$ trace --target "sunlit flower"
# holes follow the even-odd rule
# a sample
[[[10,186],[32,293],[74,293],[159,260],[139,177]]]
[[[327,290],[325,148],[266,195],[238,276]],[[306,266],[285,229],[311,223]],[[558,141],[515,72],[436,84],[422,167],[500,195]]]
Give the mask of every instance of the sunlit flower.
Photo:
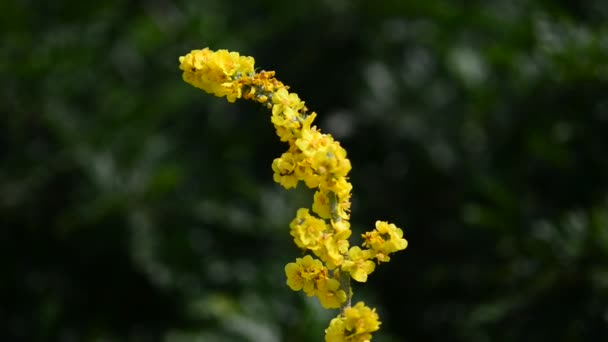
[[[278,183],[287,189],[296,187],[298,183],[299,179],[295,173],[297,165],[299,161],[299,156],[290,152],[285,152],[281,157],[274,160],[272,164],[272,169],[274,172],[273,177],[274,181]]]
[[[303,290],[307,295],[311,296],[315,293],[317,282],[321,279],[325,279],[328,273],[327,268],[319,260],[315,259],[308,255],[303,258],[297,258],[295,263],[288,263],[285,267],[285,271],[287,278],[287,284],[292,290],[296,291]]]
[[[331,215],[330,200],[327,192],[316,191],[314,195],[314,199],[312,209],[315,213],[321,217],[326,219],[330,219]]]
[[[294,238],[294,241],[299,248],[306,249],[315,250],[321,247],[319,243],[323,240],[323,235],[329,233],[329,227],[324,220],[315,217],[310,214],[308,209],[304,208],[300,208],[297,212],[297,217],[290,223],[291,234]]]
[[[344,261],[341,267],[342,270],[350,273],[351,277],[357,281],[362,282],[366,282],[368,275],[374,271],[375,267],[375,263],[369,259],[374,258],[374,253],[369,250],[361,250],[361,248],[357,246],[354,246],[349,249],[348,254],[348,259]]]
[[[183,79],[194,86],[214,95],[220,97],[226,97],[229,102],[233,102],[242,96],[242,86],[236,79],[254,72],[254,60],[252,57],[242,56],[235,52],[230,52],[226,50],[213,51],[207,48],[200,50],[193,50],[186,55],[179,58]]]
[[[390,224],[384,221],[376,221],[376,229],[375,229],[362,235],[365,241],[364,241],[363,246],[371,248],[376,253],[376,257],[379,262],[386,262],[390,260],[389,254],[406,248],[408,244],[407,241],[403,237],[403,231],[395,226],[394,224]]]
[[[325,342],[367,342],[371,341],[372,337],[371,333],[379,330],[381,323],[377,314],[374,309],[367,307],[363,302],[359,302],[355,306],[345,309],[343,315],[337,317],[331,320],[329,327],[326,329]]]
[[[331,278],[326,279],[322,279],[318,281],[316,295],[319,300],[321,305],[326,309],[339,308],[342,303],[346,301],[346,294],[344,290],[340,289],[340,284],[338,280]]]
[[[257,101],[272,111],[271,121],[280,140],[289,144],[288,150],[272,162],[273,179],[286,189],[295,188],[300,181],[315,192],[311,209],[301,207],[290,224],[290,233],[296,245],[304,250],[310,250],[319,260],[307,255],[285,265],[286,283],[294,291],[302,291],[309,296],[316,296],[323,307],[330,309],[343,307],[342,314],[332,320],[326,331],[325,341],[336,342],[365,342],[371,340],[371,333],[379,329],[380,324],[377,313],[361,303],[349,308],[351,292],[349,277],[360,282],[365,282],[376,266],[372,259],[376,259],[379,263],[389,261],[389,254],[407,248],[407,242],[403,237],[403,232],[393,224],[381,221],[376,221],[376,229],[363,235],[365,249],[355,246],[350,248],[349,238],[352,233],[349,221],[350,216],[352,184],[347,180],[351,165],[345,149],[329,134],[323,133],[313,123],[317,113],[309,113],[303,101],[285,85],[275,78],[275,71],[254,71],[254,58],[223,50],[214,51],[206,48],[193,51],[179,58],[183,79],[194,86],[219,97],[224,97],[230,102],[242,99]]]

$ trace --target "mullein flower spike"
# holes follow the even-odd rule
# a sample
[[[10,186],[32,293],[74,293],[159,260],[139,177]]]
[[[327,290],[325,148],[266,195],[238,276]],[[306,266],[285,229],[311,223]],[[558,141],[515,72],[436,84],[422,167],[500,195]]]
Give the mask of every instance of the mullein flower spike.
[[[223,50],[215,51],[205,48],[201,50],[194,50],[179,59],[184,81],[218,97],[224,97],[231,103],[239,99],[257,101],[271,110],[271,121],[280,140],[289,144],[288,150],[272,162],[273,180],[287,189],[294,188],[301,182],[315,191],[311,208],[300,208],[289,227],[295,243],[300,249],[311,252],[316,258],[308,254],[285,266],[287,285],[294,291],[303,291],[306,295],[317,297],[323,307],[329,309],[340,308],[340,314],[332,320],[325,332],[325,340],[332,342],[350,341],[355,342],[371,341],[372,332],[379,330],[380,322],[377,313],[361,302],[351,307],[352,291],[350,281],[366,282],[368,275],[374,271],[376,265],[390,260],[389,255],[407,247],[402,230],[387,222],[377,221],[373,230],[361,235],[364,241],[362,246],[350,246],[349,238],[352,232],[349,225],[352,184],[347,180],[351,165],[347,157],[346,151],[331,135],[322,133],[313,123],[317,113],[310,112],[296,93],[289,92],[288,87],[276,79],[274,71],[254,71],[254,58]]]

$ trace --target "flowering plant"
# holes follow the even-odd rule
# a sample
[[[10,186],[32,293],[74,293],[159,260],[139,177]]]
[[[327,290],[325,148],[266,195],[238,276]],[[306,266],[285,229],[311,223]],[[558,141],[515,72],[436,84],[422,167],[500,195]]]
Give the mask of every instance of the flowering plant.
[[[310,112],[297,94],[288,91],[289,87],[276,79],[274,71],[255,71],[253,58],[224,50],[213,51],[206,48],[192,51],[179,59],[184,81],[218,97],[225,97],[230,103],[240,99],[252,100],[260,103],[272,111],[271,120],[281,141],[286,142],[289,146],[288,150],[272,162],[273,180],[287,189],[294,188],[302,181],[308,188],[316,190],[311,208],[300,208],[290,225],[290,233],[298,247],[311,253],[284,266],[288,285],[294,291],[302,291],[309,296],[316,296],[323,307],[329,309],[340,309],[338,316],[332,320],[325,332],[325,340],[331,342],[351,341],[362,342],[371,340],[373,332],[378,331],[381,324],[377,313],[362,302],[351,306],[352,290],[350,281],[366,282],[368,275],[373,272],[377,263],[388,262],[392,253],[406,248],[408,243],[403,237],[403,232],[393,224],[383,221],[377,221],[373,230],[362,234],[363,242],[361,246],[351,246],[348,239],[351,235],[350,222],[350,200],[352,185],[347,178],[352,165],[346,157],[346,151],[331,135],[322,133],[313,123],[317,113]]]

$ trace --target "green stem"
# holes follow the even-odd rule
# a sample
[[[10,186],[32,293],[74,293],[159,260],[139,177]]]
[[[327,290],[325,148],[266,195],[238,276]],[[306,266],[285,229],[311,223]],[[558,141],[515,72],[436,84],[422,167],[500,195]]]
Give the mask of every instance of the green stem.
[[[351,278],[349,273],[347,272],[337,271],[339,272],[341,289],[345,291],[347,298],[345,302],[341,304],[340,308],[340,312],[343,316],[344,310],[351,307],[351,304],[352,294],[350,282]]]
[[[338,267],[334,272],[338,272],[338,276],[340,283],[340,288],[345,292],[347,297],[345,302],[341,304],[340,308],[340,312],[343,316],[344,310],[351,307],[352,293],[351,285],[350,281],[351,281],[350,273],[341,271]],[[330,207],[332,219],[335,222],[339,222],[343,219],[338,215],[338,202],[336,196],[333,192],[330,192],[328,196],[330,203]],[[344,255],[345,259],[348,258],[348,254]]]

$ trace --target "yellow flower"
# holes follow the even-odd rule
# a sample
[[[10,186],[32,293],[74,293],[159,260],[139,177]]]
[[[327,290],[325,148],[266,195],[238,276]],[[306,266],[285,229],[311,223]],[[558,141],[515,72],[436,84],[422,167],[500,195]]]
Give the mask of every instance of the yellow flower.
[[[344,178],[352,168],[350,162],[346,157],[346,153],[345,149],[341,147],[339,143],[335,141],[331,141],[327,146],[323,146],[317,150],[312,155],[312,166],[319,174],[324,175],[328,179],[333,179]]]
[[[230,52],[224,49],[221,49],[216,51],[208,61],[211,69],[217,68],[222,71],[225,75],[232,76],[238,73],[245,74],[252,73],[254,70],[254,58],[246,56],[241,56],[236,52]]]
[[[324,262],[328,269],[332,270],[341,265],[344,260],[344,255],[348,252],[349,241],[342,237],[351,235],[349,230],[348,232],[344,232],[339,235],[333,234],[323,234],[319,242],[320,248],[313,249],[313,253],[317,256]]]
[[[281,115],[287,109],[297,112],[305,108],[305,103],[299,99],[299,96],[295,93],[289,93],[286,88],[281,88],[276,91],[273,95],[272,100],[273,104],[272,113],[273,116],[277,115]]]
[[[278,183],[287,189],[296,187],[298,182],[298,178],[295,172],[298,162],[298,156],[290,152],[284,152],[280,158],[276,158],[273,162],[272,166],[272,170],[274,171],[273,177],[274,181]]]
[[[326,150],[327,146],[333,143],[333,139],[330,135],[321,133],[319,130],[311,128],[310,130],[306,130],[302,131],[301,137],[295,141],[295,145],[308,157],[314,157],[318,151]]]
[[[333,206],[326,193],[320,190],[315,193],[314,198],[312,209],[316,213],[321,217],[326,219],[335,218],[339,218],[346,221],[350,218],[350,213],[349,215],[351,203],[348,197],[344,199],[338,198],[334,204],[333,202]]]
[[[325,191],[330,191],[334,193],[338,199],[338,201],[349,201],[350,195],[352,188],[352,184],[347,181],[346,177],[340,177],[338,178],[332,178],[325,180],[321,185],[320,183],[320,188]]]
[[[352,184],[347,179],[352,166],[345,150],[331,135],[322,133],[313,123],[317,113],[310,113],[298,95],[288,91],[289,87],[276,79],[273,71],[254,71],[254,58],[223,50],[214,51],[205,48],[192,51],[179,59],[183,79],[194,86],[219,97],[225,97],[230,103],[242,98],[259,102],[272,111],[271,121],[280,140],[289,143],[289,150],[272,162],[273,180],[287,189],[295,188],[301,180],[309,189],[315,189],[312,210],[318,217],[305,208],[301,208],[290,224],[290,233],[298,247],[312,251],[319,259],[307,255],[285,265],[286,283],[294,291],[302,290],[309,296],[317,296],[322,306],[329,309],[341,307],[352,294],[347,273],[356,281],[365,282],[375,268],[374,258],[379,262],[390,261],[389,254],[407,248],[407,242],[403,237],[403,232],[393,224],[381,221],[376,221],[376,230],[363,234],[365,250],[355,246],[349,249],[349,238],[352,233],[348,220],[350,216]],[[377,313],[360,302],[353,307],[346,307],[340,316],[332,320],[326,331],[325,340],[332,342],[367,342],[371,340],[371,333],[378,330],[380,325]]]
[[[272,107],[272,101],[268,101],[270,96],[279,89],[283,88],[287,89],[288,87],[275,78],[275,71],[261,71],[253,74],[254,75],[249,74],[247,80],[247,84],[249,87],[249,91],[242,98],[253,100],[265,104],[270,110]]]
[[[349,246],[349,241],[341,236],[337,235],[333,235],[331,239],[325,240],[325,245],[328,251],[329,258],[326,262],[328,268],[332,269],[341,265],[348,250]],[[351,232],[345,232],[349,235]]]
[[[327,192],[316,191],[314,195],[314,200],[312,210],[321,217],[327,219],[331,219],[331,214],[330,201]]]
[[[374,257],[375,253],[370,253],[370,250],[362,250],[357,246],[352,246],[348,252],[348,259],[344,261],[341,267],[342,271],[349,272],[352,278],[359,282],[366,282],[368,275],[374,271],[375,267],[375,263],[369,259]]]
[[[352,187],[352,184],[343,177],[336,179],[326,180],[320,183],[319,189],[315,195],[313,205],[313,211],[323,218],[334,218],[334,216],[338,217],[344,220],[348,220],[350,216],[350,210],[351,204],[350,199]],[[329,197],[331,193],[335,198],[335,202],[333,207],[331,207]]]
[[[292,290],[296,291],[303,290],[307,295],[311,296],[315,294],[316,286],[318,281],[327,278],[328,270],[319,260],[315,259],[308,255],[303,258],[297,258],[295,263],[288,263],[285,267],[285,271],[287,278],[287,284]]]
[[[281,141],[292,141],[298,138],[305,127],[309,128],[316,115],[308,116],[305,114],[307,110],[303,101],[300,100],[297,94],[288,92],[286,88],[283,87],[276,90],[272,95],[272,112],[271,121],[274,125],[278,135]]]
[[[338,280],[331,278],[321,279],[317,282],[317,290],[316,294],[322,306],[327,309],[339,308],[341,304],[345,302],[347,297],[345,291],[340,288],[340,284]]]
[[[291,233],[297,246],[301,248],[315,250],[319,248],[324,234],[329,233],[329,228],[325,221],[310,215],[309,210],[305,208],[300,208],[297,212],[297,217],[290,223]]]
[[[335,230],[336,234],[345,239],[349,238],[351,234],[350,225],[349,221],[343,220],[332,220],[331,223],[332,228]],[[343,235],[345,232],[347,232],[347,234]]]
[[[299,180],[303,180],[305,184],[308,188],[316,188],[320,184],[321,180],[320,176],[311,168],[310,162],[310,158],[306,157],[301,151],[297,151],[301,157],[295,172]]]
[[[406,248],[408,244],[406,240],[403,238],[403,231],[395,226],[394,224],[389,224],[384,221],[377,221],[375,230],[366,233],[361,236],[365,239],[363,246],[371,248],[376,254],[377,262],[386,262],[390,261],[389,254]]]
[[[226,96],[229,102],[233,102],[242,96],[242,84],[236,80],[242,76],[246,76],[254,72],[254,60],[252,57],[242,56],[235,52],[230,52],[226,50],[213,51],[207,48],[200,50],[193,50],[186,55],[179,58],[180,68],[183,72],[182,76],[184,80],[192,85],[216,96],[221,97]]]
[[[287,107],[282,109],[284,110],[278,115],[271,115],[271,121],[277,128],[277,126],[285,128],[289,130],[297,130],[300,126],[300,116],[298,112],[291,108]],[[279,106],[274,104],[273,108],[277,108]]]
[[[345,309],[343,315],[332,319],[329,326],[325,331],[325,342],[367,342],[371,341],[372,337],[371,333],[379,330],[380,324],[379,318],[375,310],[367,307],[363,302],[359,302],[355,306]]]
[[[343,319],[338,317],[331,320],[329,327],[325,331],[325,342],[342,342],[346,341],[345,332],[345,323]]]

